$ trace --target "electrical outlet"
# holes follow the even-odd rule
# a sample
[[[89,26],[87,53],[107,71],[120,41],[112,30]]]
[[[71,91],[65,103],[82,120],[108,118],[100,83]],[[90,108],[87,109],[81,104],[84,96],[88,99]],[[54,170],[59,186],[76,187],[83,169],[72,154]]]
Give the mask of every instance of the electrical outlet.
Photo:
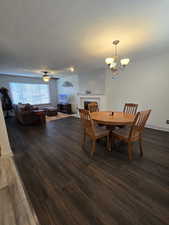
[[[166,120],[166,124],[169,124],[169,120]]]

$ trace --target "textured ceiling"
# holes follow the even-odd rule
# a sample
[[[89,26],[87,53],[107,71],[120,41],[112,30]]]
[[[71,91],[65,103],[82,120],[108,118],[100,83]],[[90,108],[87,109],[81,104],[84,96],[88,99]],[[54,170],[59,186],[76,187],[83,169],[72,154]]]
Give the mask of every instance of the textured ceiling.
[[[121,42],[119,51],[121,55],[128,56],[133,60],[137,60],[140,57],[149,57],[160,52],[169,50],[169,0],[143,0],[139,1],[135,0],[68,0],[3,0],[0,4],[0,73],[11,73],[30,74],[42,69],[46,65],[50,70],[62,71],[66,68],[72,65],[76,67],[76,72],[101,68],[104,68],[104,58],[112,54],[113,50],[111,43],[113,39],[120,39]]]

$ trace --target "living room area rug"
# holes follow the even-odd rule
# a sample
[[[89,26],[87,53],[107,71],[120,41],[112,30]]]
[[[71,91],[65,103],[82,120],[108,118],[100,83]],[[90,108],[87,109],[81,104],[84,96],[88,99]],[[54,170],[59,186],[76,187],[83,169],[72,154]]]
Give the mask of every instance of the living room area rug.
[[[46,116],[46,121],[48,122],[61,119],[73,116],[71,115],[58,112],[58,115],[54,116]]]

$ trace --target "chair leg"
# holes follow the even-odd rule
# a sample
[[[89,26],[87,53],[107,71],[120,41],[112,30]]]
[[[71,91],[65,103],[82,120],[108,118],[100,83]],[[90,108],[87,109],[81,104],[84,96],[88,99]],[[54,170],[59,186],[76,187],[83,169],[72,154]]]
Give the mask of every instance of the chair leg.
[[[107,139],[106,147],[108,151],[111,151],[111,138],[108,134]]]
[[[110,137],[110,148],[112,152],[112,148],[115,147],[115,139],[111,134]]]
[[[142,138],[140,137],[139,141],[140,153],[141,158],[143,155],[143,149]]]
[[[93,140],[92,143],[91,156],[92,157],[96,150],[96,140]]]
[[[132,160],[132,143],[130,141],[128,144],[128,159],[131,160]]]

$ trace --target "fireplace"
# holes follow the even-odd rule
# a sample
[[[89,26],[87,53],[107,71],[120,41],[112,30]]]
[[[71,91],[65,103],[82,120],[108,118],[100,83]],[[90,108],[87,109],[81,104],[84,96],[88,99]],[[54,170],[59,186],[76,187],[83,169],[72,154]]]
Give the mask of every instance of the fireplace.
[[[104,111],[106,110],[105,103],[106,105],[105,96],[103,95],[85,95],[81,94],[80,96],[80,93],[77,97],[77,108],[80,109],[88,109],[88,104],[93,102],[98,104],[99,110],[100,111]],[[79,117],[79,111],[77,114],[77,117]]]
[[[97,102],[95,101],[84,101],[84,109],[87,110],[88,110],[88,104],[92,103],[96,103],[97,105]]]

